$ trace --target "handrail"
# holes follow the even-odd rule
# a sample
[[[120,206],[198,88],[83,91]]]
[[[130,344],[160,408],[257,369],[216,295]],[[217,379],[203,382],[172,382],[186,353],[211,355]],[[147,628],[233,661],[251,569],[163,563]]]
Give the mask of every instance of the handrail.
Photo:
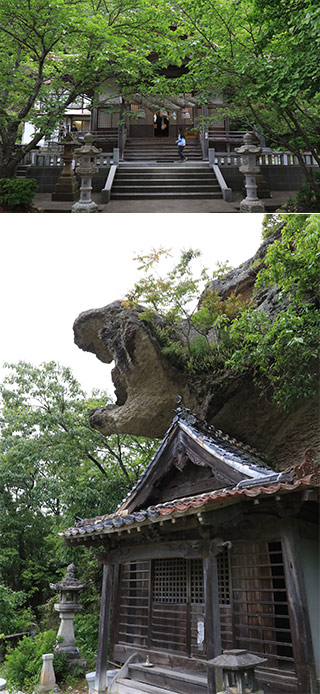
[[[223,198],[226,202],[232,202],[232,188],[228,187],[218,165],[216,164],[208,164],[211,165],[216,178],[221,190]]]
[[[101,199],[103,203],[108,203],[110,200],[111,195],[111,191],[115,175],[118,167],[118,163],[111,165],[105,185],[101,192]]]

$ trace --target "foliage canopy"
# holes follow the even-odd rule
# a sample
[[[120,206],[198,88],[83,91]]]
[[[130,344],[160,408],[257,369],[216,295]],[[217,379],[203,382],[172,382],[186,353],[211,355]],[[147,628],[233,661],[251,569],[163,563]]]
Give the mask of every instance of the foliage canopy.
[[[263,393],[270,394],[274,402],[282,409],[294,409],[299,401],[314,394],[317,385],[316,364],[320,341],[318,314],[319,304],[319,283],[320,256],[319,245],[320,215],[289,215],[278,214],[272,219],[265,219],[266,234],[272,234],[280,225],[282,237],[270,244],[261,267],[257,268],[257,275],[251,301],[242,299],[241,295],[231,294],[222,300],[214,287],[209,283],[198,304],[191,313],[188,309],[191,300],[197,299],[201,283],[208,282],[208,272],[204,270],[198,280],[192,277],[190,262],[199,253],[191,250],[182,253],[181,260],[165,278],[157,277],[152,270],[165,251],[154,252],[142,261],[141,269],[147,273],[128,295],[127,300],[131,306],[142,300],[146,307],[139,317],[150,322],[157,335],[164,353],[179,368],[190,374],[203,373],[221,373],[228,369],[251,374]],[[276,311],[259,309],[259,292],[265,293],[269,287],[276,287]]]
[[[51,626],[53,607],[46,616],[46,609],[39,610],[51,596],[48,583],[60,580],[68,563],[75,560],[78,568],[91,587],[85,599],[93,614],[98,609],[95,585],[101,575],[88,550],[74,552],[63,545],[57,537],[58,530],[75,523],[75,515],[90,517],[112,512],[140,475],[157,445],[156,441],[137,437],[113,435],[107,438],[89,427],[88,410],[106,403],[108,396],[101,392],[95,392],[89,397],[82,391],[70,369],[51,362],[37,366],[24,362],[7,366],[7,374],[0,388],[1,407],[0,422],[1,431],[0,446],[0,603],[6,605],[6,620],[0,615],[0,632],[10,633],[39,619]]]

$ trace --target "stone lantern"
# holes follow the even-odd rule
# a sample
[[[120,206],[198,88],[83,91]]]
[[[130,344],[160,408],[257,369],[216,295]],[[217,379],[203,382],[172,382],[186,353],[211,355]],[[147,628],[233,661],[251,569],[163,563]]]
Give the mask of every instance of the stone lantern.
[[[262,153],[262,148],[257,145],[255,134],[252,132],[246,132],[244,136],[244,144],[235,150],[238,154],[242,155],[242,164],[239,169],[245,177],[246,198],[240,202],[240,212],[265,212],[265,208],[263,203],[257,196],[257,185],[256,176],[260,171],[260,166],[257,165],[257,156]]]
[[[264,694],[262,690],[258,688],[255,678],[254,670],[256,666],[266,662],[267,659],[258,657],[244,649],[234,649],[230,650],[224,650],[222,654],[215,658],[207,662],[209,667],[222,669],[223,690],[217,694]]]
[[[75,201],[79,196],[79,188],[72,166],[73,161],[75,156],[74,151],[78,145],[78,141],[72,133],[68,132],[62,142],[63,146],[63,152],[62,156],[63,162],[63,167],[59,179],[51,196],[53,201]]]
[[[80,161],[77,171],[81,178],[80,197],[79,201],[72,206],[72,213],[90,213],[98,211],[98,205],[91,200],[92,182],[92,176],[98,172],[98,168],[95,164],[94,157],[102,152],[102,150],[95,147],[92,143],[94,139],[92,133],[87,133],[84,137],[84,145],[77,150],[76,155]]]
[[[80,652],[75,643],[74,627],[73,623],[76,615],[82,608],[78,603],[78,593],[85,587],[77,577],[75,565],[71,563],[67,568],[66,575],[64,579],[56,584],[50,584],[50,588],[60,592],[60,602],[53,606],[58,613],[61,621],[57,636],[63,640],[56,646],[55,653],[65,653],[71,667],[84,668],[86,664],[85,660],[81,658]]]

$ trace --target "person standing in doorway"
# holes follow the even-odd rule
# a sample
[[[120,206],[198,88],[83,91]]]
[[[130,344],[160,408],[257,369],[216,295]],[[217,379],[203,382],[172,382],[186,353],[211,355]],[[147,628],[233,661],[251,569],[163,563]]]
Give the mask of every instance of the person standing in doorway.
[[[176,142],[178,146],[178,151],[180,159],[181,162],[186,160],[187,159],[184,154],[184,148],[186,144],[186,141],[184,136],[184,132],[182,128],[179,129],[178,138]]]

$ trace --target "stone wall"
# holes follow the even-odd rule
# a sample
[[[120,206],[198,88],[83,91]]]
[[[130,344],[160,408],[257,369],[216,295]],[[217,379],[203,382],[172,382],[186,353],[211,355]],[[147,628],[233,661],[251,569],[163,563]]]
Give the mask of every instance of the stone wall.
[[[57,166],[30,166],[26,172],[26,178],[33,178],[37,181],[38,189],[38,193],[50,193],[54,192],[55,186],[59,178],[62,168]],[[93,176],[92,184],[94,192],[100,192],[104,187],[109,171],[110,167],[109,165],[104,167],[100,167],[99,172]],[[77,179],[80,186],[80,177],[76,176]]]
[[[290,190],[294,191],[299,189],[305,179],[302,169],[298,166],[284,166],[280,165],[276,166],[269,165],[265,165],[260,167],[261,172],[265,179],[270,189],[276,191],[281,191]],[[237,167],[220,165],[220,169],[227,184],[233,191],[241,191],[244,186],[244,177]],[[315,167],[310,167],[309,171],[316,171]]]

